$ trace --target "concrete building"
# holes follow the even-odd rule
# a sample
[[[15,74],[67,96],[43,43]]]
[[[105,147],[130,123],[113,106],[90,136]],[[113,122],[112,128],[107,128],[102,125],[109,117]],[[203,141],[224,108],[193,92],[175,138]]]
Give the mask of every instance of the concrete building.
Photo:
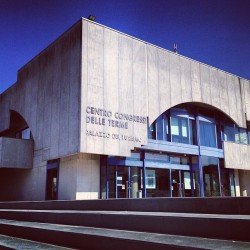
[[[250,196],[250,148],[249,144],[250,116],[250,81],[244,79],[147,43],[85,19],[81,19],[60,37],[18,71],[17,82],[0,95],[0,200],[89,199],[157,197],[239,196]]]

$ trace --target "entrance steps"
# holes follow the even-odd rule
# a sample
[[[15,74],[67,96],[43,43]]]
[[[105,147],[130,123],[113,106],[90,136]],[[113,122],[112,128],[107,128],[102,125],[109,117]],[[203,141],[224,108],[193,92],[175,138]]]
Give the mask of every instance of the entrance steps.
[[[76,249],[180,249],[250,249],[250,198],[241,197],[239,198],[206,198],[146,199],[128,200],[130,199],[116,200],[69,201],[31,202],[0,202],[0,246],[7,247],[11,249],[61,249],[67,248]],[[27,245],[32,243],[34,248],[15,248],[14,245],[22,241]],[[3,242],[9,241],[3,237],[11,237],[12,241],[7,244]],[[44,243],[48,244],[46,248],[42,248]],[[33,244],[41,244],[40,248]]]

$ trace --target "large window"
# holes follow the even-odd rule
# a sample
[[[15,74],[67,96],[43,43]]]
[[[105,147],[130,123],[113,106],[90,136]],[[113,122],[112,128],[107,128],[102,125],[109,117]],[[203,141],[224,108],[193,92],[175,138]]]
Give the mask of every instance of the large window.
[[[184,111],[177,110],[173,110],[171,113],[171,119],[170,117],[171,127],[171,141],[174,142],[189,144],[194,144],[193,132],[194,126],[194,118],[188,115],[188,113]]]
[[[247,130],[246,129],[232,126],[224,126],[224,139],[225,141],[229,141],[243,144],[247,144],[248,142],[247,134]]]
[[[216,139],[216,125],[211,121],[207,119],[200,117],[199,117],[200,135],[200,144],[203,146],[211,147],[215,147],[217,146]]]
[[[148,138],[151,139],[157,139],[156,136],[156,122],[153,122],[149,128],[148,129]]]
[[[250,125],[248,125],[248,130],[237,126],[227,117],[220,112],[213,109],[191,106],[193,105],[179,105],[165,112],[156,119],[148,129],[148,139],[160,140],[186,144],[197,145],[199,136],[200,140],[200,145],[208,147],[222,148],[222,141],[230,141],[243,144],[248,144],[250,141]]]
[[[171,128],[172,138],[172,142],[176,142],[189,144],[189,128],[188,119],[183,118],[175,116],[173,117],[171,117]]]
[[[206,197],[213,196],[220,196],[220,186],[219,182],[218,165],[218,159],[216,158],[204,156],[202,156],[202,160],[203,176],[204,189],[204,193]]]
[[[146,179],[145,181],[146,185],[146,189],[147,197],[170,197],[171,194],[169,178],[170,178],[170,170],[168,169],[148,168],[146,170]]]

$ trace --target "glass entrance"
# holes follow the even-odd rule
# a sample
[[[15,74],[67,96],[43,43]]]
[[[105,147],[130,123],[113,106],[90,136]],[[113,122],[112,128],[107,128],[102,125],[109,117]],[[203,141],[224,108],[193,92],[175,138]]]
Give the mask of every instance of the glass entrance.
[[[109,198],[142,198],[142,191],[143,187],[142,182],[142,168],[137,167],[123,166],[110,166],[109,169]]]
[[[149,197],[169,197],[171,196],[170,189],[170,169],[152,168],[146,168],[146,172],[145,176],[146,176],[145,180],[146,188],[146,196]]]
[[[119,167],[121,166],[117,167],[117,183],[116,181],[117,189],[117,198],[130,198],[131,186],[131,182],[129,176],[129,171],[130,169],[126,167]]]
[[[218,159],[216,158],[204,156],[202,156],[203,177],[204,189],[204,193],[206,197],[213,196],[220,196],[220,187],[218,169]]]
[[[172,181],[172,197],[191,197],[192,195],[192,187],[193,183],[191,183],[191,175],[190,171],[180,170],[173,170],[171,171]]]

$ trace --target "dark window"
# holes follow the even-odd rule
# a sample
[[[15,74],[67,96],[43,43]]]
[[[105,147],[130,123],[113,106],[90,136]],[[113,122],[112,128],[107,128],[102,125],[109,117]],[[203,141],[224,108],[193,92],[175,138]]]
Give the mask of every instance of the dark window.
[[[215,124],[209,122],[203,121],[199,121],[200,129],[200,142],[202,146],[212,147],[216,147],[216,129]]]
[[[225,141],[229,141],[243,144],[247,144],[248,142],[247,130],[243,128],[236,127],[230,126],[224,126],[224,139]]]
[[[149,128],[148,131],[148,138],[151,139],[156,139],[156,124],[154,121]]]

